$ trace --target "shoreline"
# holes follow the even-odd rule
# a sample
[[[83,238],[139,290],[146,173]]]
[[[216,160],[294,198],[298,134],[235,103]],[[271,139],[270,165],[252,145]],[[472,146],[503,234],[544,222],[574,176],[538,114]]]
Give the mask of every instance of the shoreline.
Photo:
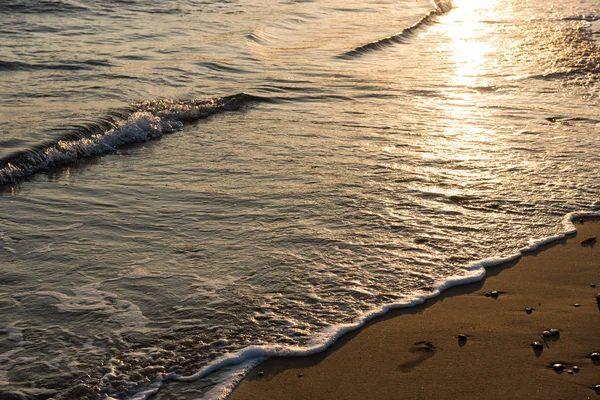
[[[476,282],[463,284],[446,289],[441,294],[413,307],[394,309],[367,322],[357,330],[345,334],[325,351],[314,355],[273,357],[256,366],[232,392],[228,399],[380,398],[396,398],[400,395],[410,398],[479,398],[516,398],[511,380],[522,390],[526,387],[538,389],[516,397],[541,398],[600,398],[600,393],[594,392],[594,378],[600,370],[588,357],[591,352],[600,351],[598,307],[593,297],[600,289],[590,287],[590,283],[600,280],[600,264],[594,264],[594,259],[600,260],[600,250],[598,245],[583,246],[579,243],[582,237],[600,236],[600,218],[584,217],[585,222],[576,224],[578,235],[566,228],[566,238],[542,241],[513,261],[506,261],[486,268],[486,277]],[[558,320],[577,331],[542,341],[541,331],[553,328],[562,329],[551,324]],[[536,340],[544,343],[544,350],[535,353],[529,345]],[[566,366],[560,375],[550,366],[560,362]],[[557,304],[562,296],[570,296],[572,305]],[[561,380],[562,375],[570,377],[579,390]],[[570,263],[578,265],[576,274],[565,266]],[[590,282],[575,285],[572,280],[585,278]],[[483,293],[496,291],[500,295],[487,297]],[[568,373],[579,362],[579,372]],[[456,339],[459,334],[466,334],[466,340]],[[525,312],[526,306],[535,309],[529,314]],[[575,220],[575,214],[566,217]],[[573,306],[577,301],[582,307]]]

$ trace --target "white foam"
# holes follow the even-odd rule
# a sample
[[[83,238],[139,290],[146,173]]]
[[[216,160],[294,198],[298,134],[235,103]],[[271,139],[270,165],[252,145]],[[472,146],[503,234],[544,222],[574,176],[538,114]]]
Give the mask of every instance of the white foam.
[[[105,132],[74,140],[60,140],[54,145],[35,154],[27,165],[16,165],[10,162],[0,170],[0,184],[14,181],[16,179],[30,175],[40,170],[60,165],[72,163],[83,157],[88,157],[115,150],[124,144],[145,142],[182,129],[183,123],[175,118],[179,116],[178,112],[171,113],[164,111],[158,116],[148,111],[133,112],[126,120],[120,122],[113,128]],[[64,229],[72,229],[80,226],[69,226]]]
[[[53,297],[61,302],[53,305],[58,311],[63,313],[74,312],[100,312],[109,316],[107,321],[116,322],[125,329],[144,326],[148,320],[137,305],[129,301],[121,299],[115,294],[108,292],[99,289],[100,284],[96,283],[73,289],[73,296],[55,291],[43,291],[20,293],[13,295],[18,298],[32,295]]]
[[[211,390],[206,393],[205,398],[210,399],[216,399],[221,400],[226,398],[235,388],[251,370],[265,359],[260,358],[258,359],[252,359],[244,362],[228,371],[229,376],[221,382],[215,385]]]
[[[519,258],[525,253],[537,250],[542,246],[564,238],[577,232],[572,220],[589,217],[600,217],[600,212],[591,212],[584,211],[568,213],[563,219],[563,233],[530,241],[528,246],[516,253],[501,257],[492,257],[472,263],[468,266],[464,275],[455,275],[436,282],[430,292],[419,292],[398,302],[393,303],[373,309],[363,314],[353,323],[334,325],[323,330],[306,346],[283,346],[279,345],[261,346],[250,346],[236,352],[223,355],[214,362],[191,375],[184,376],[173,373],[166,375],[163,379],[190,383],[222,369],[237,366],[226,381],[219,384],[208,393],[206,398],[212,400],[226,398],[249,371],[260,362],[268,358],[278,356],[307,356],[319,353],[324,351],[342,336],[361,327],[371,319],[385,314],[393,309],[413,307],[439,295],[445,290],[455,286],[467,284],[483,280],[487,268],[513,261]],[[155,382],[153,390],[149,395],[159,390],[160,382]],[[140,400],[148,397],[135,397],[136,400]]]
[[[70,163],[82,156],[88,157],[109,151],[113,151],[124,144],[133,143],[145,142],[151,139],[162,137],[166,133],[171,133],[181,129],[183,125],[180,121],[167,118],[169,116],[160,117],[156,116],[149,112],[140,112],[133,112],[126,120],[120,123],[114,128],[104,133],[93,135],[89,138],[83,138],[73,141],[60,141],[57,146],[47,149],[45,153],[48,166]]]
[[[158,392],[161,386],[161,381],[154,381],[150,386],[143,389],[129,397],[130,400],[145,400]],[[106,398],[112,400],[118,400],[118,398],[116,397],[107,396]]]

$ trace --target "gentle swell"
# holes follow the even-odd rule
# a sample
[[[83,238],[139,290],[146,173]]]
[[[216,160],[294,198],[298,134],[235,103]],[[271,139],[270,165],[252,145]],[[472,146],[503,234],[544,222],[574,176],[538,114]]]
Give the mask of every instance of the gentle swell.
[[[238,110],[253,102],[266,101],[266,99],[241,93],[236,95],[213,99],[184,101],[168,100],[155,100],[134,104],[128,109],[117,111],[96,122],[75,127],[69,132],[51,141],[36,146],[27,150],[17,152],[0,159],[0,185],[12,183],[46,169],[75,162],[80,159],[112,151],[126,144],[144,142],[180,130],[185,123],[197,121],[220,112]]]
[[[592,22],[600,20],[600,15],[595,15],[592,14],[588,15],[574,16],[562,18],[562,20],[567,21],[583,21]]]
[[[435,7],[421,18],[421,19],[411,26],[395,34],[366,44],[344,53],[338,57],[343,58],[351,58],[358,57],[367,53],[379,50],[395,44],[400,44],[405,43],[408,39],[412,37],[420,30],[427,26],[435,23],[438,17],[449,12],[452,8],[452,3],[448,1],[438,0],[434,0],[433,3]]]
[[[80,5],[75,5],[69,2],[57,0],[0,0],[0,13],[10,14],[11,13],[36,14],[43,14],[66,13],[86,10],[88,9]]]
[[[51,63],[36,64],[17,61],[6,61],[0,60],[0,71],[23,71],[46,70],[84,70],[91,69],[95,67],[110,67],[111,65],[107,60],[90,60],[78,62],[70,62],[49,64]]]

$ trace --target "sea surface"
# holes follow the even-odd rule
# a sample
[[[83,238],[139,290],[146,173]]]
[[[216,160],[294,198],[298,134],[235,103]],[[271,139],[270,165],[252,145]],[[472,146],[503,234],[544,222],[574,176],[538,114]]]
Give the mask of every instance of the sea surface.
[[[569,216],[576,212],[596,213],[600,205],[600,5],[597,0],[250,0],[0,0],[0,397],[31,399],[144,399],[213,399],[225,396],[250,367],[266,356],[310,353],[324,349],[340,335],[390,308],[416,304],[449,286],[483,278],[484,268],[570,230]]]

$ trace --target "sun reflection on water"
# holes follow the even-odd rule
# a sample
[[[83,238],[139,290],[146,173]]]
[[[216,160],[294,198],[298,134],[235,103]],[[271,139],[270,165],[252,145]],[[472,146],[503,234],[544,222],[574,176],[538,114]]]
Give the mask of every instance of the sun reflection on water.
[[[441,46],[439,52],[448,54],[448,62],[455,67],[449,70],[453,72],[449,77],[449,83],[462,88],[470,88],[485,87],[489,85],[487,77],[497,68],[497,60],[494,56],[497,51],[490,39],[490,32],[496,24],[490,22],[501,18],[500,5],[501,0],[482,0],[478,1],[466,0],[455,0],[453,9],[444,19],[443,23],[439,25],[437,29],[440,34],[450,39],[448,43]]]
[[[457,190],[459,195],[476,195],[470,191],[479,183],[487,185],[498,185],[498,178],[493,171],[502,170],[493,168],[484,173],[479,169],[468,167],[473,164],[496,165],[504,162],[497,156],[502,152],[496,140],[498,132],[487,123],[489,113],[483,101],[490,98],[489,94],[498,90],[500,85],[498,81],[500,64],[501,43],[494,40],[495,30],[502,26],[501,22],[510,8],[503,4],[504,0],[454,0],[453,9],[432,29],[439,38],[439,44],[436,50],[444,64],[445,84],[441,91],[444,95],[437,104],[445,122],[436,132],[431,132],[433,142],[439,141],[439,145],[433,145],[430,154],[423,154],[423,158],[429,158],[444,162],[447,166],[442,173],[462,177],[465,186]],[[452,188],[438,189],[432,190],[455,194]]]

